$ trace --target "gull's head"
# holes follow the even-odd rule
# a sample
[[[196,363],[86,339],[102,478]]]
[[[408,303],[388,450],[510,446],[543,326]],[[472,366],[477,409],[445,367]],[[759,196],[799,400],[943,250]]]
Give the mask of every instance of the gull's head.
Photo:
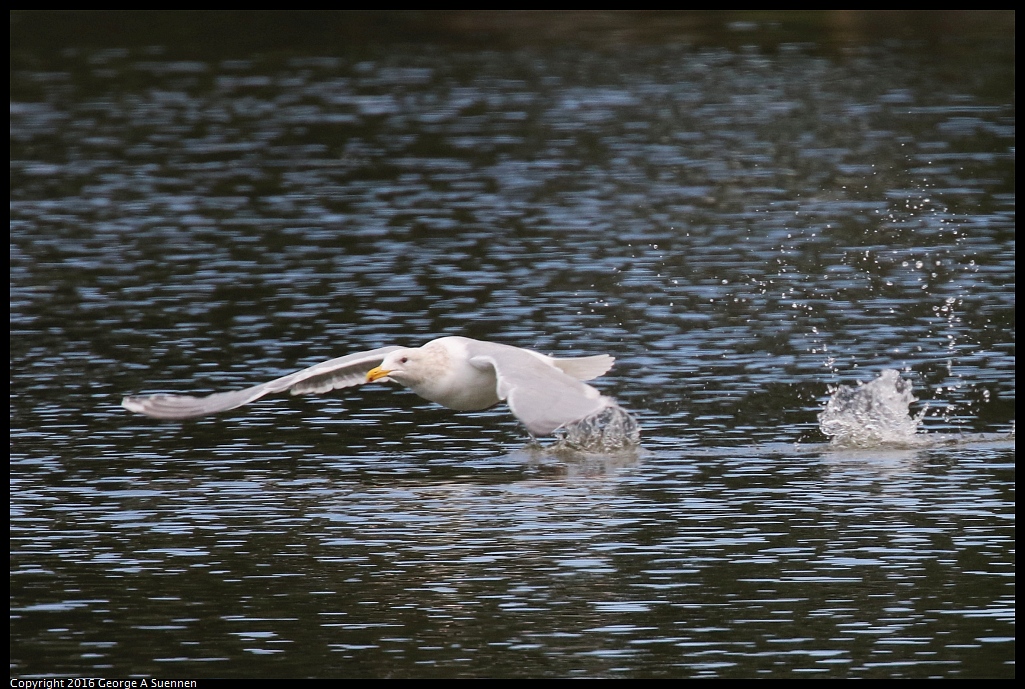
[[[389,353],[384,359],[380,365],[370,370],[367,374],[367,382],[372,382],[380,380],[392,380],[413,387],[435,376],[443,364],[439,359],[444,353],[428,346],[420,348],[402,349]]]

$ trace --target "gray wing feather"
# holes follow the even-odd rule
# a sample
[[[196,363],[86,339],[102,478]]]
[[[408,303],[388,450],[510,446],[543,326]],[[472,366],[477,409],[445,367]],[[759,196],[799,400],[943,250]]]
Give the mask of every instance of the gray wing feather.
[[[131,411],[155,418],[166,419],[185,419],[234,409],[254,401],[266,395],[291,390],[292,394],[321,393],[366,383],[366,373],[380,364],[388,353],[402,348],[397,346],[389,346],[368,351],[355,353],[327,361],[274,380],[242,390],[208,395],[203,397],[169,394],[159,394],[144,396],[128,396],[123,399],[122,406]]]
[[[525,350],[498,344],[474,342],[470,347],[471,363],[476,366],[489,365],[495,370],[498,398],[506,400],[514,415],[535,435],[549,435],[559,428],[597,413],[610,404],[609,398],[603,397],[598,390],[563,372],[560,368],[549,364]]]

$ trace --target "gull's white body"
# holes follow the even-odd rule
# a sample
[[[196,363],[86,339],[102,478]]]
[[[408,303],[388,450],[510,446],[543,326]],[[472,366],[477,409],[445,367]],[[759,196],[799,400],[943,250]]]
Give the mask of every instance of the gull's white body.
[[[331,360],[266,383],[242,390],[199,397],[163,394],[125,397],[122,404],[131,411],[161,419],[185,419],[237,408],[269,394],[289,390],[293,394],[320,393],[379,380],[392,380],[404,385],[422,397],[452,409],[465,411],[486,409],[504,400],[533,435],[547,435],[559,428],[597,413],[614,403],[584,382],[604,374],[615,360],[607,355],[565,359],[552,358],[530,350],[460,337],[443,337],[418,348],[384,347]]]

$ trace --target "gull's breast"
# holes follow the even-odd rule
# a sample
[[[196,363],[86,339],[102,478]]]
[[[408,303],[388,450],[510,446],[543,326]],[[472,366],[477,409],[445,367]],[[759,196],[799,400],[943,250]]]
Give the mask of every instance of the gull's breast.
[[[472,365],[465,338],[444,337],[427,344],[423,349],[430,349],[437,353],[434,373],[408,386],[420,396],[454,410],[473,411],[486,409],[500,402],[497,392],[497,379],[493,368],[489,366],[479,368]]]
[[[497,382],[493,369],[481,370],[474,367],[467,362],[459,362],[443,375],[412,388],[418,395],[452,409],[462,411],[474,411],[486,409],[496,404],[500,401],[497,395]]]

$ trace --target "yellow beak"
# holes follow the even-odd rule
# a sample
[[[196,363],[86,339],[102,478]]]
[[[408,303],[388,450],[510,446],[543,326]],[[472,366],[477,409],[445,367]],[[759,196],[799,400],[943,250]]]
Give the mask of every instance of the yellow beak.
[[[379,366],[368,371],[366,378],[367,382],[373,382],[386,377],[392,372],[384,369]]]

